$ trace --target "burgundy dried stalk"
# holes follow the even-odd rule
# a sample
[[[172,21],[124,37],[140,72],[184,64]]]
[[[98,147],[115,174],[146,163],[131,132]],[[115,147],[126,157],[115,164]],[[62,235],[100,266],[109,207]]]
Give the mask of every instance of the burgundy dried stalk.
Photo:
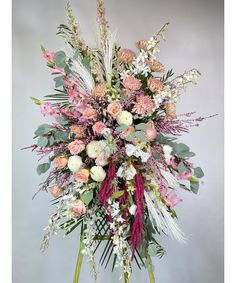
[[[132,255],[131,259],[132,261],[136,250],[137,249],[138,249],[143,236],[143,224],[144,204],[143,206],[144,200],[144,182],[142,176],[136,174],[134,179],[135,181],[135,188],[134,195],[135,201],[137,206],[135,214],[135,219],[131,229],[131,235]]]
[[[112,161],[109,165],[107,173],[105,178],[100,189],[99,195],[99,199],[101,202],[104,208],[107,209],[106,203],[108,199],[112,194],[113,193],[112,184],[111,184],[114,179],[115,179],[116,175],[116,167],[114,163]]]

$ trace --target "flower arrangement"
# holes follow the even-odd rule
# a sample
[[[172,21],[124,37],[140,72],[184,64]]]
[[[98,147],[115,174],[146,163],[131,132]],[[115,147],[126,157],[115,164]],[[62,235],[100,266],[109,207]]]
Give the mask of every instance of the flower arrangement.
[[[40,106],[41,114],[53,117],[54,123],[40,125],[34,133],[37,142],[30,147],[34,151],[45,161],[37,166],[39,176],[51,170],[39,187],[39,191],[49,191],[54,198],[52,202],[56,210],[50,217],[42,245],[42,251],[48,247],[51,236],[64,229],[65,236],[80,227],[80,248],[73,282],[78,283],[83,256],[87,254],[92,274],[96,279],[98,268],[94,255],[101,248],[101,243],[105,241],[105,247],[101,254],[100,263],[107,266],[111,260],[112,271],[115,267],[121,267],[124,282],[128,283],[132,270],[132,263],[136,263],[139,268],[146,267],[149,272],[150,283],[155,282],[151,256],[163,257],[165,250],[157,241],[163,233],[181,242],[186,242],[186,237],[176,222],[175,206],[183,201],[178,195],[178,191],[183,189],[196,194],[199,188],[199,180],[204,174],[200,167],[196,167],[188,160],[195,155],[186,144],[177,141],[177,137],[205,119],[192,117],[195,113],[176,115],[176,103],[182,91],[185,91],[188,84],[195,84],[200,74],[199,70],[193,69],[173,78],[174,72],[170,70],[166,72],[163,64],[157,60],[160,44],[165,39],[164,34],[168,28],[168,23],[148,40],[137,41],[137,50],[123,49],[115,41],[116,33],[110,31],[105,15],[103,0],[97,0],[98,21],[97,38],[97,45],[93,48],[88,47],[81,36],[79,24],[72,13],[71,6],[67,6],[68,25],[60,24],[57,34],[63,37],[66,43],[66,49],[55,52],[48,51],[42,46],[43,55],[54,78],[56,93],[46,96],[44,101],[32,97],[35,103]]]

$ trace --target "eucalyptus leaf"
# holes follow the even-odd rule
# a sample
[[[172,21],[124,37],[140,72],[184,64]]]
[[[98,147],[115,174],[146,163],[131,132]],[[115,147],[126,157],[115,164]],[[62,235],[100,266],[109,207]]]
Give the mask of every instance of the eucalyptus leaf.
[[[125,137],[126,142],[127,141],[131,141],[130,142],[135,140],[135,133],[130,133],[129,135]]]
[[[56,66],[60,68],[64,68],[66,65],[66,55],[64,51],[59,51],[55,53],[55,56]]]
[[[134,127],[138,130],[146,131],[145,130],[147,129],[147,125],[145,123],[141,123],[139,124],[138,124]]]
[[[62,86],[64,84],[64,80],[62,76],[58,76],[60,77],[56,77],[53,79],[55,83],[55,86],[56,88]]]
[[[181,162],[179,163],[177,168],[179,173],[182,174],[180,173],[188,172],[188,168],[185,166],[183,162]]]
[[[68,133],[64,131],[58,131],[54,134],[54,138],[58,141],[67,141],[69,137]]]
[[[200,167],[196,167],[195,169],[194,167],[194,175],[198,178],[202,178],[204,175],[204,173]]]
[[[196,194],[198,193],[199,187],[199,182],[197,181],[192,182],[194,181],[190,181],[190,187],[192,192]]]
[[[123,124],[119,126],[116,128],[117,131],[122,132],[128,129],[128,126]]]
[[[135,134],[136,139],[137,139],[142,142],[147,142],[147,138],[144,133],[143,131],[136,131]]]
[[[48,138],[43,136],[41,136],[38,138],[37,145],[40,147],[46,147],[48,143]]]
[[[49,125],[47,124],[43,124],[39,126],[37,130],[36,130],[34,134],[37,136],[41,136],[46,134],[51,130]]]
[[[46,172],[50,167],[50,163],[41,163],[43,164],[39,164],[37,168],[37,172],[39,176],[40,175]]]

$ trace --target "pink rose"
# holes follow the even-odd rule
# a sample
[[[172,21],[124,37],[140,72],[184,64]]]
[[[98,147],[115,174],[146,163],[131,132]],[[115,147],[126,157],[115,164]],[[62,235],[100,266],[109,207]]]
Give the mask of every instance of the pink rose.
[[[71,210],[74,215],[79,218],[81,215],[85,214],[86,210],[84,202],[80,200],[75,200],[77,201],[74,201],[71,207]]]
[[[138,79],[132,76],[128,76],[123,80],[123,84],[125,88],[126,89],[132,91],[136,91],[140,89],[142,84],[141,83]]]
[[[55,196],[55,198],[60,196],[62,194],[63,190],[60,186],[56,185],[52,186],[50,189],[50,193],[51,193],[54,198]]]
[[[44,56],[44,58],[48,61],[53,62],[51,63],[55,63],[55,53],[54,52],[46,51],[43,56]]]
[[[113,102],[109,104],[107,108],[108,113],[114,118],[115,118],[121,113],[122,109],[122,107],[120,103],[118,102]]]
[[[96,122],[93,126],[92,128],[95,134],[101,135],[103,130],[104,130],[106,126],[105,125],[103,122],[99,121],[100,122]]]
[[[144,132],[145,135],[149,142],[153,141],[156,137],[157,136],[157,132],[154,125],[152,121],[149,121],[147,124],[146,122],[147,128]]]
[[[74,155],[78,154],[84,150],[85,149],[85,145],[83,141],[79,140],[76,140],[72,142],[68,145],[68,148],[71,154]]]
[[[97,115],[97,113],[95,109],[88,107],[84,110],[83,115],[83,117],[86,119],[96,119]]]
[[[108,159],[103,156],[99,155],[96,159],[95,162],[97,166],[104,166],[108,164]]]
[[[77,172],[76,172],[75,176],[75,180],[78,182],[82,183],[86,183],[88,181],[89,175],[89,170],[87,169],[81,169]]]
[[[79,139],[85,137],[85,131],[83,127],[79,125],[80,126],[74,125],[70,127],[70,132],[76,135],[76,138]]]
[[[152,77],[148,79],[148,83],[147,84],[149,89],[154,93],[161,92],[163,90],[164,86],[162,82],[159,79]]]

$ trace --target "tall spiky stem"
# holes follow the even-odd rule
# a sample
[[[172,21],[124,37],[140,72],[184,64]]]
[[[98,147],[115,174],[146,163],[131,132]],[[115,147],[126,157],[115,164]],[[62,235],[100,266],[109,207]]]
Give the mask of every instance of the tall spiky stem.
[[[97,19],[98,25],[100,32],[101,38],[103,43],[105,43],[108,33],[109,28],[108,21],[106,19],[106,12],[105,7],[104,0],[97,0]]]

